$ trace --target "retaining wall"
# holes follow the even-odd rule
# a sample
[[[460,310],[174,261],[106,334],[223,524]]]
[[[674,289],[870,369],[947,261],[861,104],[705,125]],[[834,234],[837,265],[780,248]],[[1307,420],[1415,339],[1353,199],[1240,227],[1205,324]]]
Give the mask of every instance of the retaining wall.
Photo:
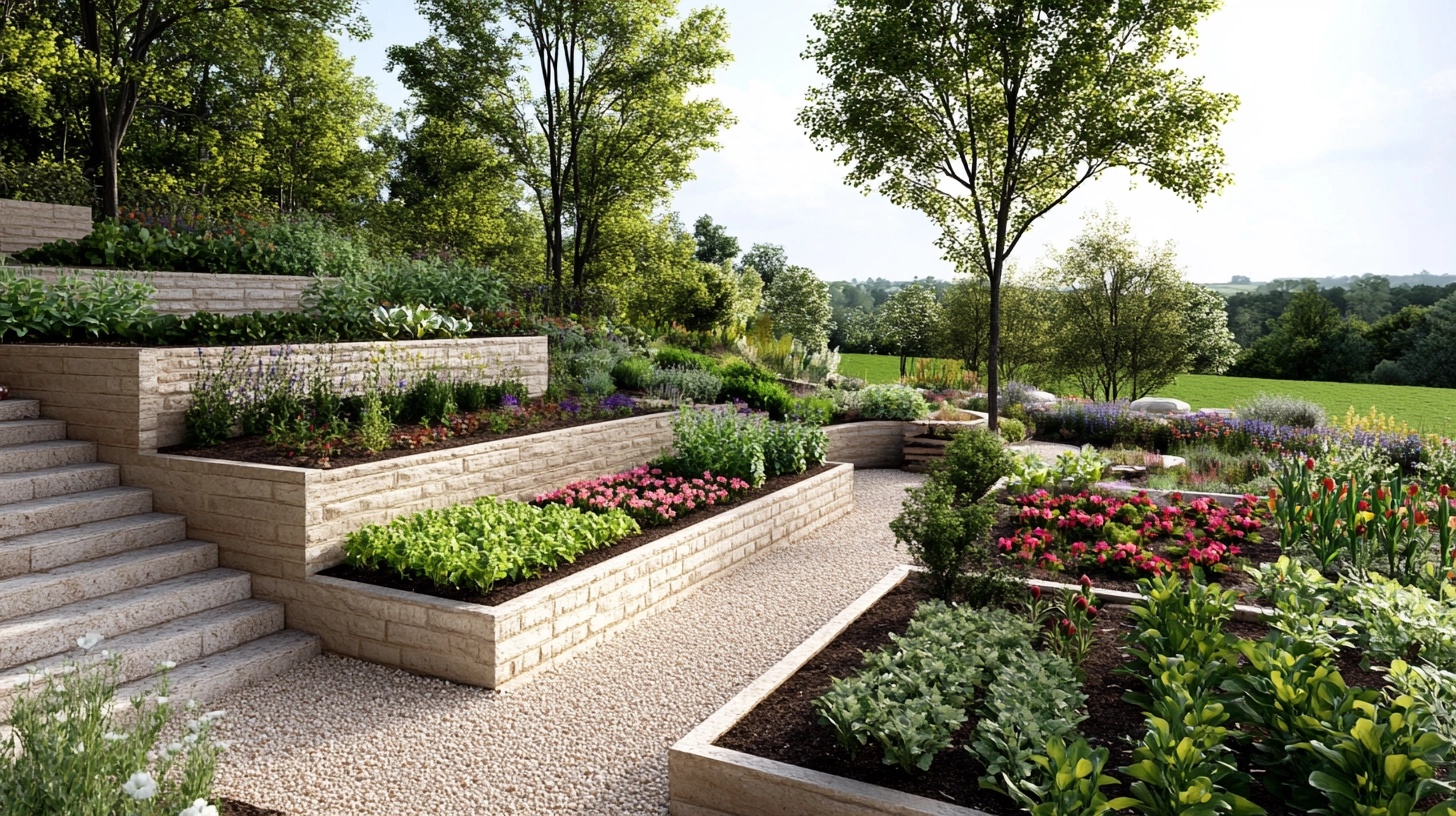
[[[151,451],[186,441],[185,415],[204,360],[215,362],[230,354],[239,366],[273,365],[283,359],[303,367],[317,362],[328,364],[332,378],[341,378],[351,387],[378,376],[412,376],[439,369],[443,375],[495,379],[511,376],[523,380],[532,396],[543,392],[547,382],[547,340],[543,337],[517,337],[305,345],[220,348],[155,348],[0,344],[0,383],[10,386],[12,396],[42,400],[42,416],[68,421],[69,438],[97,441],[101,460],[125,464],[126,454]]]
[[[61,239],[76,240],[92,232],[92,210],[88,207],[0,199],[0,254],[9,254],[36,247]]]
[[[20,266],[17,271],[23,275],[53,282],[62,276],[90,279],[99,273],[147,282],[156,290],[151,300],[155,311],[165,314],[186,315],[201,311],[232,315],[254,312],[296,312],[301,310],[301,296],[315,278],[306,276],[222,274],[162,271],[150,271]]]
[[[850,463],[863,468],[899,468],[903,463],[903,442],[906,429],[911,423],[900,421],[864,421],[829,426],[825,428],[829,441],[827,457],[829,461]]]

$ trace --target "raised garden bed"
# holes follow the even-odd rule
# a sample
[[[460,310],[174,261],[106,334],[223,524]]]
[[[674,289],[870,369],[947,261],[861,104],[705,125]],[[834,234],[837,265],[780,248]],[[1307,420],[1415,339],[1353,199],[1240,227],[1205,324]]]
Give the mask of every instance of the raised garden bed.
[[[853,505],[853,467],[837,463],[753,499],[708,515],[692,516],[692,523],[636,545],[578,569],[565,571],[555,579],[503,601],[493,592],[486,605],[362,583],[328,575],[314,575],[305,582],[282,584],[290,625],[320,634],[329,650],[459,682],[495,688],[560,662],[579,650],[607,638],[645,616],[666,609],[703,582],[735,566],[750,555],[802,535],[850,511]]]
[[[21,265],[14,270],[20,275],[54,282],[62,276],[89,279],[99,274],[141,281],[151,285],[155,291],[151,299],[155,311],[162,314],[188,315],[201,311],[227,315],[246,314],[254,311],[271,312],[299,312],[302,295],[315,278],[302,276],[230,274],[164,271],[140,271],[89,267],[81,268]]]

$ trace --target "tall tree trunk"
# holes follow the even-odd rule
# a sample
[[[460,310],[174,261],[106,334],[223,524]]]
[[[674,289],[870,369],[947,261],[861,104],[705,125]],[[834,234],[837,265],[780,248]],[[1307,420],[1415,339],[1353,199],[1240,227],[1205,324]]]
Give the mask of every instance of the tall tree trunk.
[[[999,390],[999,369],[1001,316],[1000,311],[1002,270],[1004,262],[998,254],[990,275],[990,299],[989,332],[987,351],[987,394],[988,428],[993,431],[998,430]]]

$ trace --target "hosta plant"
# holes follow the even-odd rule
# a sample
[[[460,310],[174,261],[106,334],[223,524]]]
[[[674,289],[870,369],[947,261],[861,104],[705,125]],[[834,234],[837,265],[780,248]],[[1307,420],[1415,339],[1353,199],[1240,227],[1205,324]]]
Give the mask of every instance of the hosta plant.
[[[998,790],[1015,800],[1031,816],[1099,816],[1136,805],[1138,801],[1128,797],[1107,798],[1101,789],[1117,781],[1105,772],[1109,753],[1105,747],[1093,748],[1081,739],[1069,743],[1060,737],[1052,737],[1047,741],[1045,753],[1031,757],[1036,769],[1029,779],[1015,780],[1005,775],[993,782],[983,780],[981,785]]]
[[[1241,794],[1247,787],[1247,777],[1238,770],[1227,741],[1229,733],[1224,724],[1229,718],[1222,704],[1194,699],[1184,691],[1158,700],[1146,720],[1147,732],[1134,749],[1131,764],[1121,770],[1134,780],[1130,787],[1136,810],[1155,816],[1194,814],[1241,816],[1256,816],[1266,811]]]

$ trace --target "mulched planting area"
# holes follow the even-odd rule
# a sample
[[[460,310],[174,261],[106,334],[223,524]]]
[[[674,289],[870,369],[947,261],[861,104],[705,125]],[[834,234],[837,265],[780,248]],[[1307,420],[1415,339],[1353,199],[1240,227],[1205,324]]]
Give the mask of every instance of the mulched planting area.
[[[239,437],[209,448],[195,448],[184,444],[160,449],[161,453],[271,465],[330,469],[408,456],[430,451],[447,449],[589,425],[621,419],[666,412],[666,408],[636,408],[630,414],[585,420],[551,419],[499,433],[491,433],[484,424],[473,433],[450,437],[421,447],[390,448],[375,454],[361,448],[347,448],[322,460],[311,457],[284,455],[261,437]],[[395,426],[394,433],[412,435],[423,428],[419,425]]]
[[[915,574],[885,596],[717,741],[719,746],[805,768],[1005,816],[1015,816],[1023,812],[1004,795],[978,787],[981,765],[961,746],[960,738],[974,733],[975,717],[962,726],[952,747],[937,756],[928,774],[910,776],[883,762],[877,746],[864,747],[856,760],[850,760],[827,726],[819,725],[810,703],[828,690],[833,679],[854,675],[861,666],[863,653],[890,644],[889,634],[903,632],[918,604],[932,597]],[[1089,716],[1078,728],[1091,744],[1109,748],[1109,773],[1131,761],[1130,738],[1140,739],[1144,731],[1144,713],[1121,698],[1138,682],[1118,670],[1129,662],[1121,639],[1130,626],[1127,606],[1104,603],[1097,621],[1096,642],[1083,666]],[[1348,684],[1379,688],[1385,683],[1382,674],[1360,668],[1358,654],[1346,651],[1336,662]],[[1292,812],[1255,782],[1249,796],[1274,816]],[[1263,623],[1232,621],[1225,630],[1242,638],[1259,639],[1268,631]],[[1122,785],[1105,788],[1111,794]]]
[[[287,816],[283,811],[262,808],[247,803],[229,799],[224,797],[220,801],[220,816]]]
[[[803,473],[769,478],[762,487],[749,491],[738,501],[701,508],[686,516],[681,516],[668,525],[647,528],[640,534],[623,539],[608,547],[582,554],[574,562],[562,565],[533,579],[496,587],[484,594],[462,589],[438,586],[429,581],[403,578],[396,573],[383,570],[368,570],[342,565],[323,570],[318,574],[374,585],[489,606],[497,605],[654,541],[748,502],[781,490],[829,470],[836,465],[822,464]]]

